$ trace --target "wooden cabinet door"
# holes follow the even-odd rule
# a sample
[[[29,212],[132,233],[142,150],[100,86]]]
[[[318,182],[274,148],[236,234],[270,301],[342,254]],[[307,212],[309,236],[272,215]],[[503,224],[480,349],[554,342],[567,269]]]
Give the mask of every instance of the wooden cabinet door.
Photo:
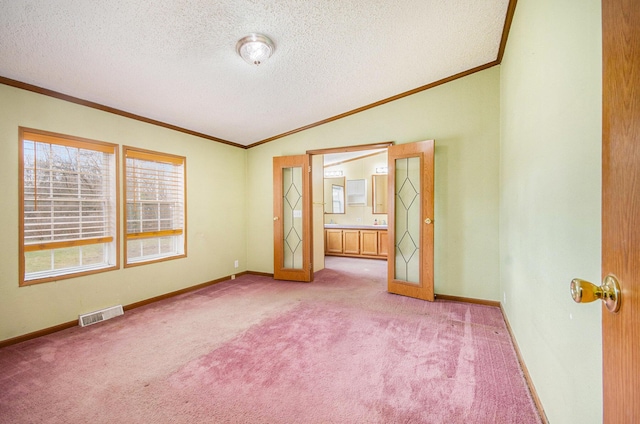
[[[378,255],[381,256],[387,257],[388,255],[388,232],[386,231],[379,231],[378,234]]]
[[[343,253],[343,237],[342,230],[336,229],[325,229],[326,238],[326,242],[325,249],[327,253],[334,253],[339,254]]]
[[[360,231],[358,230],[343,230],[343,253],[348,254],[360,254],[360,239],[359,235]]]
[[[378,256],[378,231],[374,230],[360,230],[360,237],[361,255],[367,255]]]

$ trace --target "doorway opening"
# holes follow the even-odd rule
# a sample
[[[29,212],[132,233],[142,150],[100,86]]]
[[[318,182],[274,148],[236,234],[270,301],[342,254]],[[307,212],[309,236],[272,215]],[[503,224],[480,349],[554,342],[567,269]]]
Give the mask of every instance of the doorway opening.
[[[391,142],[384,145],[372,145],[321,151],[309,151],[303,155],[274,157],[274,279],[313,282],[314,272],[324,269],[325,252],[341,256],[387,259],[388,292],[430,301],[434,300],[434,262],[433,258],[434,248],[434,163],[435,143],[433,139],[394,146]],[[327,203],[324,198],[325,155],[329,154],[376,149],[386,147],[387,161],[387,181],[386,200],[388,217],[380,225],[374,217],[372,223],[364,222],[361,214],[354,223],[325,222],[325,203],[331,204],[331,215],[345,214],[349,207],[371,207],[371,215],[386,215],[373,212],[376,205],[375,186],[385,184],[371,175],[371,197],[366,190],[368,177],[345,180],[344,188],[337,182],[331,183],[331,197]],[[384,161],[374,172],[384,176]],[[325,168],[335,167],[337,162],[330,162]],[[376,157],[379,152],[374,152],[366,157]],[[333,177],[337,175],[328,172],[326,176]],[[382,228],[388,219],[388,228]],[[351,162],[343,159],[340,163]],[[385,190],[380,190],[383,197]]]
[[[393,142],[308,151],[311,156],[312,171],[314,272],[325,268],[325,258],[338,257],[386,261],[388,253],[388,242],[387,229],[388,223],[387,198],[388,194],[387,185],[387,149]]]

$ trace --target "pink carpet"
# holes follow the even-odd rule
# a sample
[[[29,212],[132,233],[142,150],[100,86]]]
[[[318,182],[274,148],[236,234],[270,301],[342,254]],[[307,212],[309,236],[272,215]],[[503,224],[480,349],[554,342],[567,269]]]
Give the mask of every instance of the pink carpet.
[[[446,423],[540,423],[498,308],[445,301],[430,303],[389,294],[385,292],[386,263],[382,261],[328,257],[329,268],[318,273],[312,284],[282,282],[259,276],[246,276],[128,312],[123,316],[87,328],[74,328],[0,350],[0,423]]]

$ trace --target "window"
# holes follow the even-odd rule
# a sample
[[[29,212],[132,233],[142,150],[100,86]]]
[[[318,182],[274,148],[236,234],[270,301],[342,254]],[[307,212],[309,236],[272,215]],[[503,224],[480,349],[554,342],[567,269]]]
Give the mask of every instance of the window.
[[[117,145],[20,127],[19,136],[20,208],[19,230],[20,234],[20,285],[27,285],[115,269],[119,267],[118,230]]]
[[[124,147],[126,204],[125,217],[125,266],[177,258],[186,256],[185,217],[185,157],[176,156],[128,147]]]
[[[332,213],[341,214],[345,213],[344,208],[344,187],[339,185],[332,185]]]

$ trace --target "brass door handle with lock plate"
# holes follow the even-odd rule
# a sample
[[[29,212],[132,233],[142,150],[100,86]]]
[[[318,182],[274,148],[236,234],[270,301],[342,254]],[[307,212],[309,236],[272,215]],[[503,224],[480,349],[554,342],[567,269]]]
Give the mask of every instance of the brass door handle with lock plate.
[[[590,282],[577,278],[572,280],[570,286],[571,296],[576,303],[588,303],[599,299],[603,301],[608,311],[614,313],[619,312],[621,300],[620,284],[614,275],[610,274],[605,277],[601,286],[597,286]]]

